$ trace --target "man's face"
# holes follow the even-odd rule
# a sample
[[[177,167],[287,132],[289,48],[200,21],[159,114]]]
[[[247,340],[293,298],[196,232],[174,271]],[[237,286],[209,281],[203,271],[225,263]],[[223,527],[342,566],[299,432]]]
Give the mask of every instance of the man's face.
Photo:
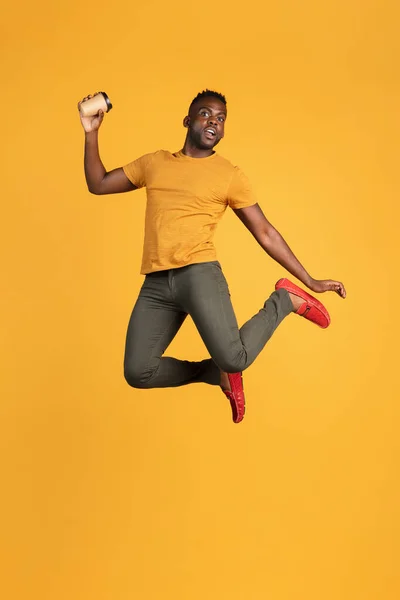
[[[214,148],[224,136],[224,130],[227,113],[225,104],[217,98],[210,96],[198,100],[191,108],[188,117],[185,117],[184,124],[189,130],[189,137],[196,147],[206,150]]]

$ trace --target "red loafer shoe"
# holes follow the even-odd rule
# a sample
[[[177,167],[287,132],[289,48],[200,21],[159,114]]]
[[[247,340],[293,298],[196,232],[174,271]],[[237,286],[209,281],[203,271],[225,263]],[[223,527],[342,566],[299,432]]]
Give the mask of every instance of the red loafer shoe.
[[[281,278],[275,285],[275,289],[285,289],[289,292],[303,299],[304,303],[299,308],[296,312],[296,314],[300,315],[314,323],[320,327],[326,329],[329,325],[331,320],[328,312],[321,302],[285,278]]]
[[[234,423],[238,423],[242,421],[244,417],[245,411],[245,401],[243,383],[242,372],[236,373],[228,373],[229,383],[230,383],[231,391],[223,390],[224,394],[226,395],[230,402],[232,410],[232,415]]]

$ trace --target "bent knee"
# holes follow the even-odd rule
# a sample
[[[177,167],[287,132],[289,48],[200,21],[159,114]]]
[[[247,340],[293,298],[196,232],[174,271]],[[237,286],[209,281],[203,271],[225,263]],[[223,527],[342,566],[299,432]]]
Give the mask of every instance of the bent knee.
[[[139,367],[141,365],[124,365],[124,377],[127,383],[132,387],[138,389],[146,389],[152,387],[151,382],[153,376],[153,372]]]
[[[235,373],[240,372],[246,369],[248,365],[247,364],[247,359],[245,355],[241,356],[229,357],[222,357],[218,360],[214,359],[218,367],[223,371],[227,373]]]

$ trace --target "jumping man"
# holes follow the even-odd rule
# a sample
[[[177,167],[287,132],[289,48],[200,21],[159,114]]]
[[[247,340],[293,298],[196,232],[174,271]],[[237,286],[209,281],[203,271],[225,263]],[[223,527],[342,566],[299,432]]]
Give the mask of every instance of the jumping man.
[[[144,242],[141,270],[144,281],[129,321],[125,347],[124,372],[127,383],[134,388],[152,388],[175,387],[198,382],[219,386],[229,399],[235,424],[243,419],[245,408],[242,374],[253,362],[284,318],[293,312],[325,329],[331,321],[328,312],[318,300],[285,278],[279,280],[259,311],[239,329],[232,305],[228,286],[216,254],[213,240],[215,229],[228,206],[232,209],[268,255],[312,291],[317,293],[332,291],[345,298],[347,294],[341,281],[313,279],[295,256],[281,235],[266,218],[257,202],[248,179],[242,170],[215,152],[215,148],[224,136],[227,108],[226,98],[218,92],[206,90],[195,96],[182,123],[187,130],[183,148],[175,153],[160,150],[144,155],[121,167],[107,172],[99,156],[98,131],[104,117],[102,110],[92,117],[80,117],[85,133],[84,169],[88,190],[97,195],[122,193],[146,187],[147,199]],[[187,315],[191,316],[211,357],[199,362],[184,361],[165,356],[164,353],[182,325]]]

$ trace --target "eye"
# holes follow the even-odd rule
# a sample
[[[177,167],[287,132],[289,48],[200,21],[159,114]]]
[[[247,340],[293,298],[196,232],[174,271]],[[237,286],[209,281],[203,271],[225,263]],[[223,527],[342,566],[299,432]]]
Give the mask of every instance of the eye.
[[[223,117],[218,117],[218,120],[223,123],[224,121],[225,123],[225,118]]]
[[[209,116],[209,112],[206,110],[202,110],[200,113],[201,116]]]

